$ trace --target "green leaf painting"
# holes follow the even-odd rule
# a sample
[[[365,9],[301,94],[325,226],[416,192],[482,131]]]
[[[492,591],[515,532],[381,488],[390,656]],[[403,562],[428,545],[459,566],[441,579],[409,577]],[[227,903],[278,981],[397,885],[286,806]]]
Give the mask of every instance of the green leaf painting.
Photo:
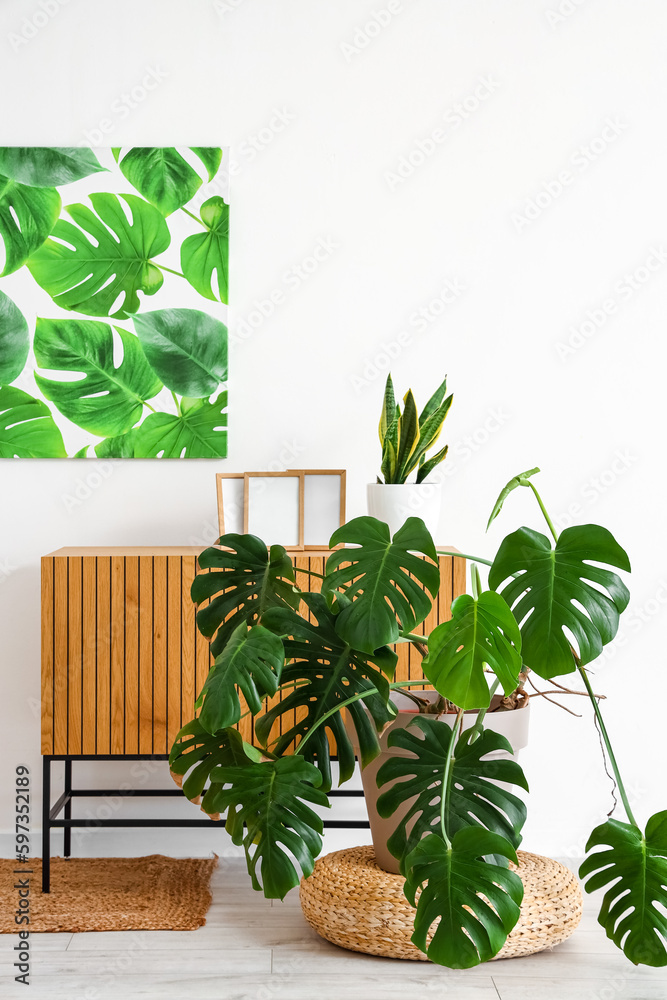
[[[226,458],[227,451],[229,181],[225,151],[218,147],[127,147],[93,150],[82,147],[14,147],[0,147],[0,457],[153,458]]]

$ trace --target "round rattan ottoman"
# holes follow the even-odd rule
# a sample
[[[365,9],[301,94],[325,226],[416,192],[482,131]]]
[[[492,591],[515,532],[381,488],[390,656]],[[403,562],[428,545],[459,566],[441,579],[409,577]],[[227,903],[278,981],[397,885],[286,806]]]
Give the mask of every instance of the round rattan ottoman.
[[[428,962],[427,956],[412,943],[414,909],[403,894],[404,877],[386,872],[377,865],[371,845],[334,852],[319,859],[311,876],[301,881],[300,900],[305,918],[320,936],[346,949],[380,956]],[[559,944],[571,935],[579,923],[582,912],[582,895],[576,876],[559,862],[519,850],[519,865],[516,869],[525,886],[520,919],[496,958],[508,958],[528,955]]]

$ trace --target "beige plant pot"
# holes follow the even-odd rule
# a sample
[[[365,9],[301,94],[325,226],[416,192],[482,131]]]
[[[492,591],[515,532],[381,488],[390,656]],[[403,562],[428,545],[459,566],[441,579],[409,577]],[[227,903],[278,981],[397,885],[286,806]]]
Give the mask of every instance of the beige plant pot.
[[[411,753],[400,748],[389,748],[387,743],[390,733],[398,728],[406,728],[415,717],[417,713],[413,702],[396,690],[392,695],[392,700],[399,709],[399,716],[385,729],[380,738],[381,754],[364,768],[361,773],[376,860],[380,867],[390,873],[399,874],[398,861],[390,853],[387,847],[387,841],[401,819],[408,811],[414,799],[409,800],[388,819],[381,818],[377,810],[377,801],[380,794],[376,780],[379,769],[386,760],[396,756],[409,757]],[[520,750],[527,746],[530,711],[530,705],[528,697],[519,709],[497,713],[492,710],[500,704],[501,696],[497,695],[492,700],[491,707],[484,720],[484,727],[504,735],[514,749],[513,754],[501,751],[488,755],[487,759],[517,759]],[[475,710],[463,715],[463,729],[473,727],[477,714]],[[356,733],[348,718],[346,725],[358,758],[359,750],[356,740]],[[432,691],[417,691],[418,695],[432,701],[437,700],[438,694]],[[451,727],[455,719],[455,715],[440,715],[439,721]],[[382,787],[385,792],[390,784]]]

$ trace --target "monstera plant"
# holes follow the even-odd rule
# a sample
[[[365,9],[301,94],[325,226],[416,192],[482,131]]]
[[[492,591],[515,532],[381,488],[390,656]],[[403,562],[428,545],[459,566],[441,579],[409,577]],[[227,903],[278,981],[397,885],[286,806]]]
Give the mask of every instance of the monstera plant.
[[[440,583],[436,548],[421,519],[411,517],[392,538],[386,525],[371,517],[359,517],[340,527],[331,538],[332,551],[318,593],[300,590],[295,565],[281,545],[269,548],[253,535],[228,534],[201,555],[192,591],[199,629],[210,641],[215,660],[197,701],[198,715],[178,734],[170,756],[171,770],[187,796],[211,815],[222,815],[234,843],[244,847],[253,886],[278,899],[311,873],[322,846],[323,821],[315,808],[329,805],[331,746],[335,746],[341,783],[354,772],[354,752],[349,733],[354,730],[362,768],[379,754],[378,733],[396,716],[391,691],[425,682],[393,680],[397,657],[390,644],[408,640],[422,653],[424,674],[455,718],[450,727],[431,714],[417,714],[408,729],[394,729],[388,742],[407,752],[381,765],[377,780],[382,790],[378,807],[386,817],[402,810],[388,844],[405,878],[405,895],[415,907],[414,943],[435,963],[464,969],[495,957],[520,916],[523,889],[516,854],[527,809],[511,786],[528,787],[516,760],[488,761],[489,753],[512,750],[505,738],[483,724],[492,696],[499,687],[509,702],[530,671],[547,680],[578,672],[592,704],[626,813],[626,820],[609,819],[591,833],[581,871],[589,891],[607,887],[599,918],[608,935],[635,964],[667,965],[667,810],[650,818],[643,833],[633,815],[587,668],[616,633],[630,594],[616,570],[630,571],[627,554],[605,528],[595,525],[571,526],[558,535],[531,480],[536,468],[509,481],[493,509],[492,520],[515,487],[533,489],[553,538],[525,526],[505,537],[489,568],[487,590],[474,563],[471,594],[454,599],[450,618],[427,636],[416,631],[429,614]],[[253,742],[245,741],[237,727],[245,715],[253,717]],[[462,730],[463,711],[477,712],[473,727]]]

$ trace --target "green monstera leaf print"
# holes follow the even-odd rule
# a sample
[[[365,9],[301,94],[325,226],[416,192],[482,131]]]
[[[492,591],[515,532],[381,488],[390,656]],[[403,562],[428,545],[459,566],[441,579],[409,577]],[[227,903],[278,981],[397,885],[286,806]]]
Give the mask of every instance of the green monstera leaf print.
[[[29,332],[26,320],[14,302],[0,290],[0,385],[7,385],[14,381],[23,371],[29,352]]]
[[[82,204],[71,205],[67,210],[74,223],[61,219],[54,226],[52,236],[30,259],[28,266],[37,283],[49,293],[59,307],[92,316],[109,316],[123,320],[140,308],[139,292],[149,295],[155,294],[163,284],[163,273],[152,260],[168,248],[170,241],[169,231],[162,215],[153,207],[134,195],[121,195],[130,210],[131,222],[127,217],[119,197],[108,192],[89,195],[94,211]]]
[[[4,266],[0,276],[5,276],[17,270],[39,249],[48,237],[59,216],[61,205],[60,195],[54,187],[30,187],[15,181],[0,172],[0,237],[4,245]]]
[[[35,378],[43,395],[53,402],[64,416],[86,430],[101,436],[117,436],[129,431],[141,417],[145,402],[161,392],[162,384],[146,361],[137,338],[127,331],[115,328],[123,348],[123,360],[117,368],[114,364],[114,335],[111,327],[103,322],[87,320],[59,320],[37,319],[34,347],[37,364],[44,369],[73,373],[72,380],[54,380],[36,373]]]
[[[166,217],[189,202],[201,186],[203,180],[175,147],[134,147],[124,154],[120,151],[118,162],[123,174],[136,190]],[[210,181],[216,173],[221,161],[222,152],[220,148],[206,147],[196,147],[191,150],[203,163]]]
[[[190,283],[201,295],[213,300],[217,299],[226,304],[228,300],[228,253],[229,231],[229,207],[221,197],[213,197],[203,204],[200,214],[206,232],[195,234],[186,238],[181,246],[181,264],[184,275]]]
[[[215,402],[195,400],[188,403],[181,401],[180,414],[154,413],[149,415],[138,428],[134,455],[139,458],[216,458],[227,457],[227,392],[222,392]]]
[[[105,171],[93,151],[84,147],[20,147],[0,147],[0,173],[22,184],[34,187],[56,187],[68,184],[98,172]]]
[[[173,391],[185,397],[201,398],[210,396],[227,377],[227,329],[223,323],[206,313],[191,309],[167,309],[140,314],[134,318],[134,325],[148,362],[166,386]]]
[[[0,392],[0,458],[26,457],[45,458],[66,457],[66,452],[60,431],[55,423],[48,407],[45,403],[14,387],[1,387]]]

